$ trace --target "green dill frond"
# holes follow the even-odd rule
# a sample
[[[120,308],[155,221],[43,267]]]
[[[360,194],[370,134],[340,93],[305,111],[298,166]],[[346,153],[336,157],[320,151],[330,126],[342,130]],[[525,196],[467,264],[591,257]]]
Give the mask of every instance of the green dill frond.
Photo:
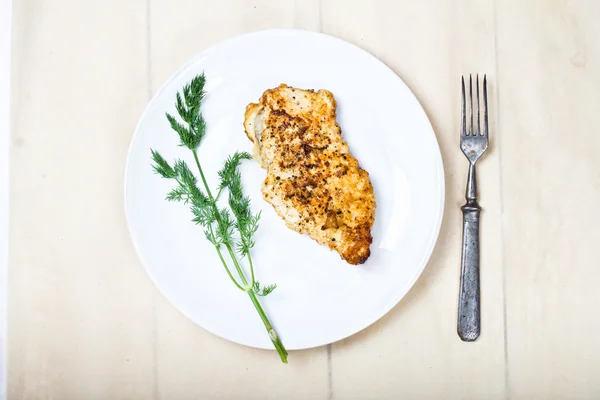
[[[232,213],[235,218],[234,227],[239,233],[240,239],[236,244],[238,253],[243,257],[250,257],[250,250],[254,247],[255,243],[253,237],[258,228],[258,222],[260,218],[260,213],[253,215],[250,210],[250,198],[243,195],[243,189],[239,167],[243,159],[251,159],[251,155],[246,152],[237,152],[225,161],[223,168],[219,171],[220,183],[220,189],[227,188],[229,192],[228,203]]]
[[[251,236],[257,231],[258,227],[258,223],[260,220],[261,216],[261,212],[260,210],[257,214],[251,215],[250,216],[246,229],[247,233]]]
[[[199,207],[195,205],[191,205],[190,209],[194,217],[192,221],[197,224],[205,227],[209,227],[216,219],[213,212],[210,207]]]
[[[231,207],[236,217],[236,227],[240,232],[242,236],[252,237],[258,228],[258,223],[260,219],[261,213],[253,215],[250,211],[249,206],[249,199],[248,197],[243,198],[241,203],[234,204],[230,203],[230,207]],[[238,208],[241,204],[248,204],[245,208]]]
[[[177,187],[169,192],[166,197],[166,200],[171,201],[182,201],[187,202],[188,197],[188,193],[185,189],[181,187]]]
[[[204,98],[205,94],[204,88],[206,81],[204,73],[195,77],[188,84],[184,86],[183,90],[183,94],[185,99],[186,106],[197,114],[199,111],[199,106]]]
[[[176,177],[177,175],[173,168],[169,165],[167,161],[155,150],[151,149],[152,159],[154,163],[153,163],[152,167],[155,172],[160,175],[164,178],[171,179]]]
[[[255,246],[255,242],[251,237],[250,235],[241,235],[241,239],[236,243],[238,253],[243,257],[247,257],[249,254],[251,249]]]
[[[202,115],[203,114],[198,114],[198,115],[195,119],[192,125],[191,125],[197,137],[198,141],[198,145],[204,136],[206,131],[206,123]]]
[[[255,281],[255,282],[252,288],[253,292],[259,296],[266,296],[271,293],[277,288],[277,284],[272,284],[261,287],[259,281]]]
[[[191,113],[188,111],[183,102],[181,94],[177,91],[176,98],[176,109],[181,119],[185,122],[189,124],[191,121]],[[172,118],[173,117],[169,118],[169,114],[167,114],[167,119],[168,117],[170,122]]]
[[[252,159],[251,155],[246,152],[237,152],[227,158],[222,169],[218,173],[220,180],[220,189],[222,188],[229,187],[230,191],[232,190],[230,186],[235,180],[239,182],[238,186],[239,186],[241,190],[241,175],[238,170],[242,160],[248,160]]]
[[[232,156],[228,157],[219,173],[221,179],[220,188],[227,188],[229,192],[228,203],[233,214],[236,220],[235,227],[240,232],[241,240],[238,244],[238,251],[244,256],[248,255],[250,248],[255,244],[251,239],[253,234],[256,232],[258,220],[254,218],[250,212],[250,201],[249,197],[243,195],[243,187],[241,181],[241,175],[239,169],[242,160],[247,159],[251,159],[251,155],[246,152],[237,152]]]
[[[222,243],[230,245],[232,241],[234,222],[231,217],[230,212],[226,209],[220,209],[219,212],[219,217],[217,220],[217,237]]]
[[[264,286],[262,290],[262,296],[266,296],[271,293],[277,288],[277,284],[269,284],[271,285]]]
[[[210,229],[206,229],[205,228],[204,233],[208,241],[214,245],[214,246],[218,247],[221,245],[217,241]]]
[[[193,205],[197,206],[198,207],[211,207],[213,203],[208,197],[208,196],[201,191],[198,187],[199,186],[194,186],[190,188],[190,199]]]
[[[206,132],[206,123],[200,111],[202,101],[204,97],[205,76],[204,74],[194,77],[191,82],[184,86],[182,93],[177,91],[176,98],[176,109],[180,119],[187,124],[187,127],[178,121],[175,117],[168,113],[166,115],[172,129],[178,133],[180,140],[180,145],[187,147],[191,150],[195,150],[199,145]]]
[[[190,149],[194,150],[198,147],[201,138],[198,138],[191,129],[187,128],[182,124],[174,117],[166,112],[166,116],[170,124],[172,129],[178,133],[180,140],[180,146],[184,146]]]
[[[182,124],[174,117],[170,114],[169,113],[165,113],[166,117],[170,124],[172,129],[176,131],[180,136],[180,138],[182,134],[189,134],[188,129]]]
[[[246,220],[250,218],[250,214],[249,209],[250,205],[250,201],[249,197],[236,197],[231,191],[228,201],[230,207],[236,219],[241,220]]]
[[[185,161],[179,159],[174,162],[174,169],[178,177],[180,182],[187,187],[189,192],[190,191],[197,186],[197,179],[190,169]]]

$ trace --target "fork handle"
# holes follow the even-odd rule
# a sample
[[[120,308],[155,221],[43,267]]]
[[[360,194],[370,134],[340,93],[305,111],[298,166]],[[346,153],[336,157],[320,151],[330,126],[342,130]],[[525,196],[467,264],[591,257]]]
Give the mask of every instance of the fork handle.
[[[475,173],[475,165],[471,164],[469,170],[469,176],[466,195],[467,203],[461,207],[463,215],[463,231],[462,252],[460,286],[458,310],[458,323],[457,330],[458,334],[463,341],[474,341],[479,337],[480,331],[480,280],[479,231],[479,225],[481,208],[477,201],[477,197]]]

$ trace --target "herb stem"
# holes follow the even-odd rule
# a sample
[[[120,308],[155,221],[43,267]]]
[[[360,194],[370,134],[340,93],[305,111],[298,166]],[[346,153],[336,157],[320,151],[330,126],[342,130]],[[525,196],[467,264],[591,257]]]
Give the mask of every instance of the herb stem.
[[[280,357],[282,362],[287,364],[287,356],[288,354],[277,334],[271,324],[255,294],[253,291],[249,291],[248,294],[258,313],[263,322],[271,340],[278,353]]]
[[[253,264],[251,256],[250,251],[248,251],[247,256],[251,272],[251,286],[254,286],[255,282],[255,278]]]
[[[228,251],[236,269],[243,283],[246,287],[246,291],[251,291],[253,286],[249,286],[244,273],[243,272],[238,262],[234,252],[230,245],[231,244],[226,243],[226,247]]]
[[[228,265],[225,261],[221,251],[220,246],[215,245],[218,255],[226,271],[230,278],[233,282],[240,290],[245,291],[247,290],[239,284],[233,276],[229,269]],[[214,237],[212,226],[210,227],[211,235]]]
[[[199,170],[199,172],[205,188],[210,199],[213,203],[213,208],[214,206],[216,210],[215,198],[213,198],[212,194],[209,187],[204,174],[196,151],[192,150],[196,164]]]

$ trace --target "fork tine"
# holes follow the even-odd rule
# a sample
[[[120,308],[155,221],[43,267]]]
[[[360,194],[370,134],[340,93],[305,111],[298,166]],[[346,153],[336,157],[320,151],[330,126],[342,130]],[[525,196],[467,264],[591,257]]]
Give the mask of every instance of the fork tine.
[[[488,137],[488,112],[487,91],[487,81],[486,76],[484,73],[483,86],[483,100],[485,109],[484,112],[484,121],[483,132],[483,136]]]
[[[477,119],[475,135],[479,136],[481,134],[480,115],[480,95],[478,73],[476,76],[476,84],[477,104]]]
[[[465,137],[466,135],[466,101],[464,76],[461,76],[462,88],[462,93],[461,114],[461,137]]]
[[[468,134],[472,136],[474,135],[473,128],[473,104],[472,85],[472,76],[470,73],[469,79],[469,83],[470,91],[469,89],[470,105],[470,125],[469,132]]]

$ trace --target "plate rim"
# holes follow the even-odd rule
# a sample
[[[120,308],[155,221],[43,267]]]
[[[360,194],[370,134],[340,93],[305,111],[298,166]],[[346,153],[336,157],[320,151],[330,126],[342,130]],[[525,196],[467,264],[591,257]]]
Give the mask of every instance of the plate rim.
[[[131,218],[128,212],[127,190],[130,160],[131,155],[142,124],[157,98],[161,96],[170,84],[184,74],[199,60],[207,56],[213,49],[228,43],[254,36],[285,34],[317,36],[324,37],[359,51],[368,57],[375,60],[392,73],[407,90],[418,105],[425,118],[435,143],[435,149],[437,185],[440,189],[440,194],[436,218],[437,222],[432,232],[425,251],[412,277],[400,288],[396,292],[396,296],[385,307],[381,307],[379,312],[373,313],[374,317],[361,324],[364,327],[323,343],[298,347],[286,347],[289,351],[305,350],[329,345],[351,337],[368,328],[384,317],[405,298],[407,294],[414,286],[428,264],[438,241],[445,212],[445,203],[446,191],[445,172],[442,154],[437,136],[427,112],[415,94],[399,75],[390,67],[379,58],[355,44],[335,36],[310,30],[291,28],[277,28],[252,31],[232,36],[216,42],[197,53],[184,63],[164,81],[154,95],[148,101],[136,124],[128,147],[125,164],[123,188],[124,192],[124,213],[129,235],[138,259],[158,292],[169,302],[171,306],[195,325],[217,337],[246,347],[276,351],[272,346],[253,345],[235,340],[217,333],[212,329],[199,324],[185,312],[175,305],[169,296],[164,292],[151,272],[141,253],[139,245],[133,234]]]

